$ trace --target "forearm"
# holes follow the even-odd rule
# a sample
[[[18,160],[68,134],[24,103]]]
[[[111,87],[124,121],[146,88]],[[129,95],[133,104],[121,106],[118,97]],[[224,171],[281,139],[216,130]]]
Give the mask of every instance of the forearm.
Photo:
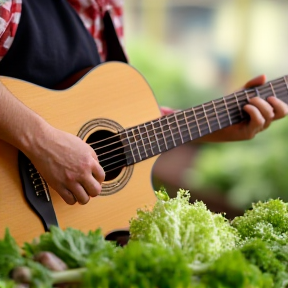
[[[37,114],[26,106],[10,93],[2,83],[0,83],[0,139],[4,141],[9,143],[17,148],[27,154],[34,148],[33,144],[37,138],[37,134],[39,136],[44,133],[45,129],[49,126],[47,122]]]
[[[92,147],[76,136],[53,127],[37,114],[26,106],[16,98],[0,83],[0,139],[9,143],[25,153],[48,184],[69,204],[73,204],[77,201],[82,204],[87,203],[91,197],[97,196],[101,190],[101,183],[104,181],[105,175],[104,171],[100,165],[95,152]]]

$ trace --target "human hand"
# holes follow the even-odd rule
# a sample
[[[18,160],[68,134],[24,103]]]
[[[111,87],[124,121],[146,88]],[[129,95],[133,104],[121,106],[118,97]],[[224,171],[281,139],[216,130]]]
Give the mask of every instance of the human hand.
[[[101,183],[104,181],[105,175],[104,171],[98,161],[97,156],[93,149],[79,138],[71,134],[59,130],[50,126],[45,128],[45,133],[39,137],[28,156],[38,171],[52,188],[58,192],[65,202],[71,205],[77,202],[80,204],[86,204],[90,199],[90,197],[96,197],[101,191]]]
[[[288,105],[279,99],[271,95],[271,97],[268,97],[266,101],[258,97],[255,97],[249,100],[249,104],[245,105],[243,109],[249,116],[249,120],[236,124],[215,132],[210,135],[205,136],[202,140],[205,141],[217,142],[218,141],[233,141],[248,140],[254,138],[256,134],[268,128],[273,120],[284,118],[283,117],[288,114]],[[265,84],[266,78],[263,74],[247,82],[243,88],[246,89]]]
[[[279,99],[271,95],[271,97],[268,97],[266,101],[258,97],[255,97],[249,100],[249,104],[244,106],[243,110],[248,113],[250,119],[242,122],[217,131],[202,137],[199,139],[194,140],[194,142],[216,142],[248,140],[254,138],[257,133],[264,130],[269,127],[272,121],[285,117],[288,113],[288,105]],[[265,84],[266,78],[263,74],[247,82],[243,88],[246,89]],[[171,108],[165,107],[160,108],[162,116],[170,114],[174,112]]]
[[[38,171],[52,188],[57,191],[60,195],[67,203],[72,205],[77,201],[81,204],[87,203],[91,197],[96,197],[101,191],[101,184],[104,180],[105,174],[99,163],[96,155],[93,149],[79,138],[71,134],[58,130],[47,123],[42,117],[26,106],[20,101],[0,82],[0,139],[10,144],[24,153],[32,162]]]

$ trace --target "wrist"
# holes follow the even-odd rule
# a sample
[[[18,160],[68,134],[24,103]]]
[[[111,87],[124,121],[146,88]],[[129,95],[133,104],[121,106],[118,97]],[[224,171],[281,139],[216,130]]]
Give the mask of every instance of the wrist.
[[[21,137],[17,137],[17,141],[19,141],[16,146],[25,154],[26,154],[28,158],[32,158],[33,155],[40,155],[47,138],[47,135],[52,132],[50,132],[52,128],[44,119],[37,115],[33,115],[35,116],[29,121],[29,125],[25,125],[28,126],[22,130],[21,135]]]

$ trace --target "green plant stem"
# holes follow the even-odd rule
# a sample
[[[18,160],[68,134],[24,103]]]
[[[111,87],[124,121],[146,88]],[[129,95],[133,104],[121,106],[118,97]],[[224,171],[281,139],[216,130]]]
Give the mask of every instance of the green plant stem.
[[[84,268],[78,268],[76,269],[70,269],[65,271],[53,272],[51,273],[52,277],[53,284],[68,283],[74,283],[81,282],[83,277],[83,275],[86,271],[88,269]]]

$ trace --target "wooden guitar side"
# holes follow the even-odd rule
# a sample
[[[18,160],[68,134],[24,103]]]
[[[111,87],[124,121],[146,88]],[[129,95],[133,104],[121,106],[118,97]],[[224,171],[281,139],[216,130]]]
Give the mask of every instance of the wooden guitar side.
[[[2,83],[21,101],[48,121],[53,126],[70,133],[76,135],[84,124],[94,119],[103,118],[114,120],[125,128],[149,121],[160,116],[159,108],[149,87],[141,75],[134,69],[123,63],[112,62],[100,66],[90,72],[71,88],[61,91],[49,90],[26,82],[5,77],[1,78]],[[131,217],[135,216],[137,208],[155,204],[156,198],[151,185],[151,170],[156,158],[151,158],[135,165],[132,176],[126,186],[118,192],[109,196],[100,196],[91,199],[89,203],[83,206],[76,204],[72,206],[67,205],[55,191],[50,188],[53,205],[61,228],[72,227],[79,229],[85,232],[101,227],[104,234],[116,229],[127,228]],[[37,215],[31,210],[24,197],[18,171],[17,156],[19,150],[0,140],[0,238],[3,237],[6,227],[8,227],[12,235],[21,246],[26,241],[30,241],[44,232],[43,226]]]

